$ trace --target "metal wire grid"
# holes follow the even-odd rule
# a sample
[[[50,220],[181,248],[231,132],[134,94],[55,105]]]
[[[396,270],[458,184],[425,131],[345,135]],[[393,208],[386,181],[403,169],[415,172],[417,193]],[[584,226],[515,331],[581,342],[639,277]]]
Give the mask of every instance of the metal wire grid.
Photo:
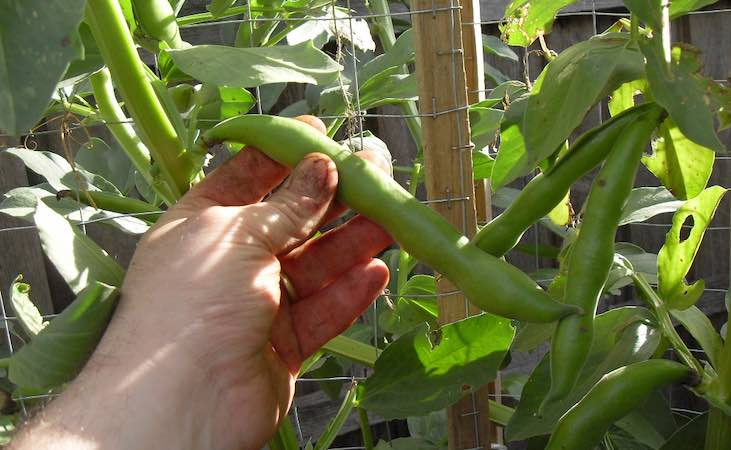
[[[399,114],[388,114],[368,112],[361,108],[357,77],[353,81],[355,85],[354,94],[354,109],[342,115],[322,117],[326,119],[343,119],[355,122],[358,130],[363,130],[363,120],[367,118],[434,118],[443,114],[464,114],[469,106],[457,104],[457,90],[462,87],[457,85],[455,68],[457,64],[457,56],[463,50],[456,45],[453,31],[451,37],[451,49],[444,54],[451,54],[452,64],[452,90],[455,100],[454,107],[441,111],[432,108],[430,113],[420,113],[415,115]],[[346,17],[334,17],[335,0],[332,4],[334,15],[311,18],[292,18],[287,21],[333,21],[335,28],[345,20],[348,24],[350,51],[353,67],[357,69],[358,64],[353,37],[353,21],[371,19],[382,17],[408,17],[417,14],[427,14],[448,13],[453,28],[456,20],[455,13],[461,9],[457,0],[450,0],[450,6],[386,14],[350,14]],[[629,13],[596,11],[596,3],[592,1],[592,11],[560,13],[559,17],[591,16],[594,34],[598,31],[598,17],[628,17]],[[17,319],[7,314],[3,294],[4,286],[0,291],[0,317],[5,329],[5,340],[11,355],[14,350],[10,329],[10,323]],[[272,18],[245,18],[224,20],[214,22],[186,25],[181,28],[217,26],[234,23],[249,23],[251,32],[255,22],[281,20]],[[423,200],[423,203],[459,202],[464,218],[468,217],[464,201],[471,199],[463,190],[458,197],[449,195],[445,198]],[[326,381],[352,382],[366,379],[360,376],[345,376],[321,378],[298,378],[297,383],[308,383]],[[123,214],[92,220],[81,220],[78,224],[85,231],[85,225],[125,217],[132,217],[150,213]],[[300,442],[306,442],[306,438],[303,434],[296,402],[291,410]],[[27,414],[26,401],[52,397],[52,394],[17,397],[23,414]],[[457,142],[453,149],[462,152],[474,148],[458,131]],[[94,127],[115,123],[133,123],[132,119],[128,121],[70,125],[69,130]],[[731,8],[696,11],[691,15],[730,13]],[[372,314],[374,340],[378,341],[377,314],[376,303],[374,303]],[[1,233],[36,229],[34,225],[2,228]],[[631,226],[667,228],[672,225],[668,223],[638,223]],[[473,395],[473,411],[464,415],[475,415],[475,424],[476,442],[481,442],[477,426],[477,409]],[[43,130],[31,132],[28,136],[38,136],[50,134],[59,134],[62,130]],[[463,25],[494,25],[501,21],[495,20],[474,22],[463,22]],[[708,227],[708,231],[730,231],[731,227],[727,226]],[[538,228],[533,229],[535,247],[540,246]],[[706,292],[726,293],[726,288],[707,288]],[[673,410],[697,415],[702,412],[677,408]],[[257,112],[262,113],[259,90],[257,87]],[[459,290],[437,294],[437,297],[455,295]],[[722,161],[730,160],[731,156],[716,156],[716,160]],[[348,11],[353,11],[350,0],[345,0],[345,5]],[[540,269],[540,259],[535,257],[535,270]],[[361,449],[364,447],[342,447],[338,450]],[[396,295],[385,292],[384,297],[396,298]],[[251,17],[250,4],[247,4],[248,17]],[[466,182],[462,178],[459,182],[463,188]],[[693,349],[694,352],[703,353],[701,349]],[[468,312],[468,304],[465,300],[465,311]],[[471,450],[483,449],[479,445]],[[12,136],[0,134],[0,138]],[[598,108],[601,121],[602,110]],[[527,56],[523,62],[529,64]],[[727,80],[716,80],[723,83]]]

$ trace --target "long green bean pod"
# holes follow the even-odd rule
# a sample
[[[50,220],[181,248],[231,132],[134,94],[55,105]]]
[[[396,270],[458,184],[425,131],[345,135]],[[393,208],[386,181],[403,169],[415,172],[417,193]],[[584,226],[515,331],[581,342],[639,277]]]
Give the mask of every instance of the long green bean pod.
[[[341,202],[384,227],[406,251],[448,278],[462,290],[470,301],[483,310],[506,317],[528,322],[551,322],[567,315],[579,312],[580,308],[555,302],[539,286],[520,270],[499,259],[484,252],[472,244],[439,214],[417,200],[392,179],[367,162],[357,157],[338,144],[307,125],[292,119],[262,115],[247,115],[229,119],[220,123],[203,134],[197,144],[205,147],[223,141],[231,141],[256,147],[278,162],[293,168],[309,152],[321,152],[330,157],[337,166],[339,174],[338,197]]]
[[[623,129],[622,133],[616,140],[604,165],[595,178],[587,199],[583,218],[578,235],[568,257],[568,273],[563,303],[580,306],[585,314],[567,317],[559,322],[552,339],[550,356],[551,372],[551,387],[543,404],[566,397],[574,387],[592,344],[594,317],[598,301],[612,265],[614,254],[614,239],[623,207],[633,186],[636,173],[642,154],[660,120],[663,110],[659,108],[654,108]]]
[[[576,140],[567,154],[558,160],[550,170],[533,178],[524,188],[512,204],[480,230],[472,240],[475,245],[494,256],[501,257],[517,244],[526,230],[532,225],[550,212],[564,197],[571,185],[606,158],[612,144],[626,126],[644,115],[656,112],[661,108],[653,103],[645,103],[625,111],[609,120],[600,126],[585,133]]]
[[[174,9],[168,0],[132,0],[133,8],[136,20],[144,32],[151,37],[164,42],[171,48],[181,48],[183,44],[180,33]]]
[[[682,382],[692,377],[692,372],[686,365],[663,359],[651,359],[619,368],[607,374],[575,405],[561,417],[548,443],[546,450],[585,450],[595,448],[611,424],[642,404],[650,393],[654,390],[673,383]]]

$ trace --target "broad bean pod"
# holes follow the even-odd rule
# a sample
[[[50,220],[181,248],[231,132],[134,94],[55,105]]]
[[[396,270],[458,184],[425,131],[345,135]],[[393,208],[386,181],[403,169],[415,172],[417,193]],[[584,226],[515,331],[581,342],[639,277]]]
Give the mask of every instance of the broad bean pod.
[[[580,136],[565,156],[561,157],[551,169],[533,178],[522,190],[510,206],[481,229],[472,240],[475,245],[494,256],[501,257],[516,245],[529,227],[546,215],[562,200],[572,184],[605,159],[614,141],[622,132],[625,127],[642,116],[658,110],[659,106],[653,103],[646,103],[627,110]]]
[[[371,164],[354,155],[342,146],[307,125],[293,119],[262,115],[246,115],[225,120],[204,133],[197,143],[204,147],[223,141],[231,141],[256,147],[273,159],[292,168],[310,152],[322,152],[333,160],[339,171],[338,200],[382,226],[405,250],[449,279],[462,290],[470,301],[483,310],[506,317],[528,322],[551,322],[567,315],[581,312],[580,308],[555,302],[538,285],[519,269],[479,249],[436,212],[418,201],[391,178],[382,173]]]
[[[136,20],[143,31],[149,36],[157,40],[165,42],[171,48],[180,48],[183,42],[181,38],[179,28],[176,21],[175,12],[168,0],[132,0],[133,8]]]
[[[652,391],[667,385],[690,380],[693,373],[687,366],[676,362],[662,359],[651,359],[619,368],[607,374],[576,404],[561,417],[548,442],[546,450],[585,450],[595,448],[606,432],[610,425],[641,405]]]
[[[567,259],[567,278],[564,296],[564,303],[581,307],[585,313],[564,318],[560,321],[553,335],[550,354],[551,374],[551,386],[543,404],[563,398],[573,389],[592,345],[595,311],[614,258],[614,239],[623,207],[633,186],[636,173],[643,152],[660,120],[663,110],[655,106],[625,127],[614,143],[604,165],[595,178],[585,205],[585,209],[578,236],[573,244]]]

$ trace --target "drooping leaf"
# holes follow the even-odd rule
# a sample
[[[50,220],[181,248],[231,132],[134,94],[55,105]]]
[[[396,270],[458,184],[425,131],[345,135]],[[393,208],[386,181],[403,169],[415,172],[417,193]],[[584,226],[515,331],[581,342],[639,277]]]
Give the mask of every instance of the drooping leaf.
[[[473,180],[478,180],[487,179],[491,177],[493,165],[494,165],[494,159],[485,152],[481,151],[472,151]]]
[[[24,282],[21,274],[13,282],[10,289],[10,298],[12,307],[19,324],[26,334],[30,337],[37,335],[46,325],[41,314],[33,302],[30,297],[31,289],[30,285]]]
[[[376,362],[375,373],[359,386],[359,398],[361,406],[386,418],[393,418],[424,414],[450,405],[461,397],[493,379],[513,338],[514,329],[508,320],[487,314],[483,314],[449,324],[441,328],[436,336],[429,336],[425,325],[416,328],[387,347]]]
[[[510,105],[515,100],[521,97],[528,92],[526,85],[522,82],[514,80],[508,80],[498,85],[487,93],[486,98],[472,106],[477,107],[489,108],[501,104]]]
[[[667,233],[665,242],[658,254],[658,294],[671,309],[686,309],[695,303],[703,293],[705,285],[704,280],[699,280],[690,285],[686,284],[685,278],[697,253],[704,235],[726,190],[719,186],[713,186],[706,189],[697,196],[687,201],[673,216],[671,230]],[[686,222],[690,218],[692,225],[689,232],[683,232]]]
[[[519,61],[517,54],[497,36],[489,35],[482,35],[482,45],[485,52],[495,55],[499,57],[511,60],[515,62]]]
[[[560,54],[548,64],[537,80],[529,98],[523,125],[526,149],[531,161],[543,160],[555,151],[581,123],[593,106],[624,83],[640,78],[644,75],[644,60],[641,53],[632,45],[626,33],[611,33],[597,36],[572,46]]]
[[[691,306],[684,310],[669,310],[673,317],[680,322],[683,326],[699,344],[706,354],[710,362],[714,367],[718,367],[718,361],[723,344],[721,339],[707,315],[695,306]]]
[[[647,60],[646,71],[649,88],[654,100],[666,109],[681,132],[695,143],[715,151],[724,152],[725,148],[715,132],[711,98],[709,90],[709,80],[698,74],[702,65],[699,50],[688,45],[677,45],[672,48],[670,63],[664,60],[661,40],[658,32],[653,39],[645,38],[640,39],[640,47]]]
[[[55,318],[27,344],[11,357],[9,368],[9,379],[20,388],[43,390],[56,388],[73,379],[80,371],[95,348],[103,333],[114,309],[119,294],[116,288],[97,282],[91,282],[60,315]]]
[[[87,143],[80,147],[75,156],[75,163],[88,172],[96,174],[111,182],[123,195],[129,193],[134,186],[134,168],[126,154],[121,149],[116,146],[116,142],[110,146],[102,140],[92,136]]]
[[[309,41],[295,46],[281,46],[262,48],[241,48],[213,45],[201,45],[179,50],[167,50],[175,63],[181,70],[202,82],[222,86],[249,88],[271,83],[294,82],[325,85],[336,80],[340,66],[327,55],[313,46]]]
[[[624,206],[620,220],[619,225],[642,222],[658,215],[673,212],[682,206],[684,202],[675,198],[665,187],[646,187],[634,188],[631,192]]]
[[[649,156],[643,156],[642,162],[663,184],[677,199],[687,199],[695,197],[705,188],[712,172],[714,161],[714,154],[712,150],[697,144],[686,137],[670,117],[662,123],[659,129],[659,138],[653,142],[653,154]]]
[[[37,204],[39,199],[54,211],[73,223],[96,221],[113,226],[126,233],[136,235],[145,233],[149,228],[149,224],[137,217],[127,216],[78,203],[76,199],[67,197],[58,198],[50,186],[39,185],[34,187],[22,187],[16,188],[4,194],[3,199],[0,203],[0,212],[5,214],[31,222],[35,213]]]
[[[384,71],[393,67],[400,67],[412,63],[415,57],[412,30],[408,29],[397,38],[392,48],[384,53],[375,57],[358,68],[358,78],[361,83]]]
[[[28,131],[42,116],[57,84],[66,70],[70,61],[81,56],[82,47],[76,30],[83,17],[85,0],[4,0],[0,5],[1,12],[0,17],[0,54],[0,129],[18,136]]]
[[[73,168],[64,157],[52,152],[33,150],[22,148],[9,148],[3,152],[15,156],[21,159],[27,168],[40,175],[57,191],[68,189],[81,191],[94,190],[101,190],[121,195],[118,189],[111,183],[101,176],[86,171],[80,167]]]
[[[538,36],[550,33],[555,17],[559,10],[575,2],[577,0],[564,0],[542,1],[520,0],[512,0],[506,9],[504,16],[504,23],[500,24],[500,29],[503,35],[503,39],[510,45],[527,46],[531,44]]]
[[[547,354],[531,375],[523,390],[522,399],[506,428],[506,437],[509,441],[520,440],[535,436],[550,434],[560,417],[572,406],[587,393],[590,388],[605,374],[622,366],[647,359],[652,355],[660,340],[660,332],[648,324],[652,319],[652,313],[642,307],[624,307],[613,309],[597,316],[595,323],[595,334],[589,356],[579,378],[579,383],[569,396],[563,400],[546,404],[541,416],[536,413],[550,386],[550,375],[549,358]]]
[[[73,291],[78,294],[89,285],[95,282],[99,282],[114,286],[121,286],[124,274],[122,267],[92,240],[60,215],[55,212],[39,200],[35,211],[34,218],[44,252]]]

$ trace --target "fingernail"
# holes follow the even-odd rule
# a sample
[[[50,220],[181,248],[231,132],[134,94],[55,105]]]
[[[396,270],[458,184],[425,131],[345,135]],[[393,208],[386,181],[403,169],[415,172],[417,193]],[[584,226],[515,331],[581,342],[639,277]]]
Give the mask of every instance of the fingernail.
[[[292,192],[315,199],[325,198],[331,195],[330,179],[334,164],[330,160],[317,155],[309,155],[298,164],[291,177],[289,188]]]

